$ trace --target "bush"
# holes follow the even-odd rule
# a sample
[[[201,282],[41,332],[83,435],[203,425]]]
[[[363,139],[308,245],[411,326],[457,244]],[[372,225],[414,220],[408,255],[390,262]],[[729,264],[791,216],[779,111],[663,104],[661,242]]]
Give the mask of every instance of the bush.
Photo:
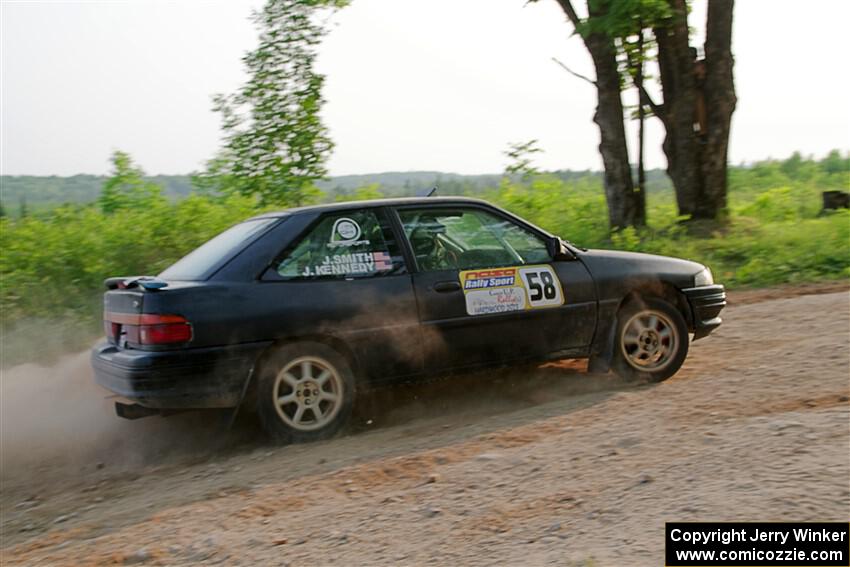
[[[672,191],[660,189],[650,192],[648,216],[651,226],[608,234],[606,207],[599,175],[588,173],[564,178],[540,174],[523,183],[506,181],[484,193],[487,199],[560,236],[586,247],[608,247],[683,257],[710,265],[719,281],[730,287],[758,286],[850,277],[850,213],[842,211],[820,216],[820,190],[848,187],[847,159],[832,154],[822,162],[794,158],[788,162],[770,162],[730,170],[730,217],[726,225],[683,225],[677,215]],[[254,200],[246,197],[212,197],[193,194],[179,202],[170,202],[152,190],[143,200],[110,208],[111,214],[96,205],[60,207],[38,215],[15,219],[0,217],[0,308],[2,312],[3,365],[8,365],[51,353],[81,348],[100,333],[100,304],[105,277],[155,274],[226,227],[260,212]],[[372,198],[382,195],[380,186],[367,186],[353,193],[356,198]]]

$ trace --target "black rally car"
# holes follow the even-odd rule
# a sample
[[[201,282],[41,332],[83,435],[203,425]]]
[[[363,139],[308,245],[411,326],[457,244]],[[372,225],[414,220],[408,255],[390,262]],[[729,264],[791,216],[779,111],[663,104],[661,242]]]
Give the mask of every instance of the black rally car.
[[[462,198],[414,198],[322,205],[260,215],[226,230],[155,277],[109,278],[103,304],[107,341],[93,349],[92,360],[97,382],[124,399],[116,408],[124,418],[186,408],[235,408],[251,400],[270,435],[284,441],[304,441],[333,435],[349,418],[357,387],[491,365],[587,357],[594,372],[611,369],[630,380],[661,381],[677,372],[688,352],[689,332],[698,340],[720,325],[726,294],[704,265],[679,259],[633,253],[580,249],[501,209],[481,201]]]

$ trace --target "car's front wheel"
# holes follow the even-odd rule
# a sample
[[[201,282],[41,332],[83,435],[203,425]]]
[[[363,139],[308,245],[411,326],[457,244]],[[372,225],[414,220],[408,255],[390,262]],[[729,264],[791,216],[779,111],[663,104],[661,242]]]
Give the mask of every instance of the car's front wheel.
[[[258,379],[257,392],[258,413],[265,429],[276,440],[284,443],[312,441],[331,437],[343,427],[350,417],[355,396],[355,379],[350,367],[344,357],[327,345],[314,342],[300,342],[287,345],[274,352],[262,366]]]
[[[683,363],[688,353],[689,341],[686,323],[681,313],[670,303],[661,299],[651,298],[640,298],[625,305],[618,314],[618,323],[612,363],[612,367],[618,375],[629,381],[658,382],[665,380],[675,374]]]

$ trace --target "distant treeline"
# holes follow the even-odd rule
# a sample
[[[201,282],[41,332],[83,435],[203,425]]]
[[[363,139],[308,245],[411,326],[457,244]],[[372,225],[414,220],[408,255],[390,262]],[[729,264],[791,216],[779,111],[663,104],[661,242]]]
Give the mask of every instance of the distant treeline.
[[[358,189],[373,186],[385,197],[416,196],[436,186],[440,195],[483,195],[500,184],[506,177],[501,174],[466,175],[433,171],[409,171],[331,177],[316,184],[329,201],[354,197]],[[86,204],[96,202],[107,176],[81,174],[67,177],[53,176],[0,176],[0,203],[5,214],[15,218],[23,211],[32,212],[45,211],[64,204]],[[754,173],[756,177],[778,170],[791,178],[803,180],[820,173],[819,184],[827,183],[831,189],[850,190],[850,154],[834,150],[820,160],[803,156],[798,152],[783,160],[768,159],[750,164],[730,167],[730,179],[744,172]],[[191,175],[157,175],[144,178],[162,187],[165,198],[176,200],[187,197],[193,190]],[[603,173],[590,170],[562,170],[546,173],[564,182],[593,181],[601,183]],[[672,190],[672,184],[663,169],[652,169],[647,172],[647,189],[650,194]]]
[[[497,174],[465,175],[432,171],[415,171],[411,172],[388,172],[372,174],[337,176],[315,184],[331,201],[353,196],[362,187],[375,186],[385,197],[416,196],[436,186],[440,195],[479,195],[499,185],[504,176]],[[22,210],[29,212],[38,212],[48,210],[64,204],[87,204],[96,201],[108,176],[80,174],[66,177],[54,176],[0,176],[0,201],[6,214],[13,217],[20,216]],[[188,175],[157,175],[144,178],[162,187],[163,195],[171,201],[187,197],[193,191],[192,178]],[[587,178],[601,181],[602,172],[562,170],[550,173],[555,177],[566,182]],[[663,170],[651,170],[648,174],[648,187],[650,192],[672,188]]]

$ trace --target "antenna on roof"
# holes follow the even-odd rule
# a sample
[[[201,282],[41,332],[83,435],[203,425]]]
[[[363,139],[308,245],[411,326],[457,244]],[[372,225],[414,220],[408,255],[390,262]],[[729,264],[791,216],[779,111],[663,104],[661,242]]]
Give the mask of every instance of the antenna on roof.
[[[431,189],[421,192],[416,196],[418,197],[430,197],[436,194],[438,188],[435,184]]]

